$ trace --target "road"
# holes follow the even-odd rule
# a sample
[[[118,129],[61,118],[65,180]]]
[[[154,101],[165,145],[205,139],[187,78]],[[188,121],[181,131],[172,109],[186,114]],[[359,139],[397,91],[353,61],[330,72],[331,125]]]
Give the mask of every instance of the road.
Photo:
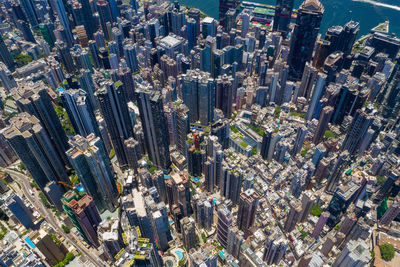
[[[59,224],[53,215],[52,212],[45,208],[43,204],[40,199],[36,193],[33,195],[28,192],[31,190],[30,183],[30,178],[27,176],[17,171],[7,168],[0,168],[4,171],[10,174],[12,178],[18,182],[21,186],[21,189],[30,202],[36,207],[43,218],[45,218],[48,223],[62,236],[69,242],[74,245],[75,248],[84,255],[96,266],[101,267],[106,266],[104,263],[98,260],[98,256],[93,255],[92,253],[88,252],[86,248],[81,246],[60,228]]]

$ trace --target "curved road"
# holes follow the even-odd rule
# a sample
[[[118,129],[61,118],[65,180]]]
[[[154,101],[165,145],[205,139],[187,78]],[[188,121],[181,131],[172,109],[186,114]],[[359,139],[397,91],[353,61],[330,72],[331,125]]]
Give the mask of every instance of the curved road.
[[[46,208],[43,205],[40,199],[36,193],[33,197],[29,192],[30,188],[30,178],[27,176],[19,172],[12,169],[6,168],[0,168],[4,171],[8,173],[22,186],[21,189],[30,202],[36,207],[37,207],[39,212],[43,218],[45,218],[48,223],[61,235],[72,244],[73,244],[75,248],[89,259],[95,266],[100,267],[107,266],[97,258],[100,258],[94,255],[86,250],[86,248],[82,247],[74,240],[60,228],[58,223],[51,212]]]

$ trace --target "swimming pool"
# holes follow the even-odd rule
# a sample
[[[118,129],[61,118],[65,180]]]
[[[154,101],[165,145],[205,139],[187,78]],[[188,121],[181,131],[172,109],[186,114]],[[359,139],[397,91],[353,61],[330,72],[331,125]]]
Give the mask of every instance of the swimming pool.
[[[180,261],[181,260],[183,259],[183,251],[179,249],[178,248],[175,252],[178,256]]]

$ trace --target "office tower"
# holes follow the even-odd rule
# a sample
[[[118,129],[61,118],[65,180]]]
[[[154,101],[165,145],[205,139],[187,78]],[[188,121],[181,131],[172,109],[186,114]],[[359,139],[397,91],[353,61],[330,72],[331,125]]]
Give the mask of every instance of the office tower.
[[[268,237],[268,238],[265,243],[265,247],[263,255],[263,261],[269,265],[278,265],[285,255],[285,253],[288,247],[288,244],[284,237],[280,236],[277,237],[273,236],[272,237]]]
[[[291,155],[294,156],[298,154],[301,150],[303,146],[304,141],[308,131],[306,126],[302,125],[297,130],[296,138],[295,142],[291,151]],[[264,132],[264,136],[266,133],[267,132]],[[264,138],[263,139],[264,141]]]
[[[370,252],[369,247],[363,240],[350,240],[341,252],[334,262],[332,266],[334,267],[345,266],[345,267],[350,266],[366,266],[370,262],[372,257]]]
[[[93,63],[94,67],[96,68],[100,68],[101,66],[100,60],[99,57],[99,51],[97,43],[93,40],[89,40],[88,45],[89,50]]]
[[[188,18],[186,26],[187,26],[187,33],[188,47],[190,51],[196,44],[197,42],[197,25],[195,19],[191,18]]]
[[[333,114],[333,107],[329,106],[327,106],[323,108],[318,123],[317,128],[315,131],[313,138],[313,142],[314,144],[318,144],[323,140],[325,132],[328,128],[328,124]]]
[[[300,218],[301,212],[302,212],[302,208],[301,203],[297,200],[292,200],[289,204],[290,207],[284,227],[284,230],[287,232],[292,232],[295,227],[297,223]]]
[[[17,22],[17,26],[20,31],[22,32],[24,40],[29,42],[36,43],[36,41],[30,28],[28,23],[22,20],[18,20]]]
[[[17,87],[17,84],[12,74],[7,67],[3,62],[0,62],[0,79],[2,83],[2,84],[7,91],[10,92],[11,89]]]
[[[189,110],[185,104],[183,104],[182,100],[178,99],[178,100],[174,102],[171,106],[173,114],[174,134],[174,139],[175,145],[177,149],[182,155],[186,155],[186,146],[187,148],[186,139],[188,132],[189,134],[190,127],[190,123],[188,113],[189,115]]]
[[[65,152],[68,148],[68,139],[65,133],[58,117],[54,109],[53,104],[48,94],[44,82],[39,82],[33,83],[31,82],[22,84],[15,90],[14,97],[19,110],[26,112],[38,119],[50,138],[52,143],[56,150],[58,155],[63,161],[64,165],[68,165],[68,161],[65,155]]]
[[[197,70],[188,70],[186,74],[180,75],[178,79],[181,85],[182,99],[184,103],[189,110],[189,116],[190,122],[195,122],[200,120],[201,125],[207,125],[213,120],[214,102],[214,96],[215,92],[214,86],[214,82],[211,78],[209,73],[204,72],[200,72]]]
[[[194,216],[196,223],[200,228],[205,229],[208,231],[210,231],[213,224],[213,218],[214,216],[213,211],[214,209],[212,200],[207,199],[203,196],[195,195],[193,199],[193,208]]]
[[[292,12],[294,5],[294,0],[277,0],[276,2],[274,19],[273,24],[273,31],[277,31],[282,32],[286,34],[289,30],[288,27],[290,23]]]
[[[40,25],[39,23],[39,28],[44,40],[48,43],[51,49],[55,46],[54,45],[55,37],[53,32],[54,30],[54,25],[50,23],[41,23]]]
[[[12,196],[11,195],[6,204],[7,207],[17,219],[26,229],[33,228],[34,226],[34,221],[33,223],[34,218],[32,213],[17,194]]]
[[[106,150],[100,137],[95,137],[94,134],[91,134],[85,138],[81,136],[77,135],[70,140],[71,148],[66,152],[72,165],[76,172],[86,191],[93,199],[98,210],[102,212],[107,209],[113,212],[118,205],[118,191],[116,187],[115,179],[112,166]]]
[[[72,47],[74,41],[70,25],[68,18],[67,13],[64,6],[64,2],[61,0],[54,0],[54,3],[56,7],[58,17],[62,26],[63,26],[68,47]]]
[[[321,233],[323,229],[326,224],[329,217],[330,217],[330,213],[328,212],[323,212],[320,216],[317,222],[311,235],[314,239],[317,239]]]
[[[73,61],[72,54],[71,56],[70,50],[67,45],[67,44],[62,41],[56,41],[55,44],[56,50],[59,57],[60,63],[64,66],[66,71],[69,73],[73,73],[76,71],[76,67]],[[62,0],[58,0],[60,1]]]
[[[318,167],[319,162],[320,162],[325,155],[327,151],[326,147],[321,143],[318,146],[317,144],[315,151],[311,160],[315,167]]]
[[[60,97],[62,101],[63,105],[67,112],[69,118],[74,129],[77,134],[85,137],[92,133],[93,133],[97,136],[99,135],[98,130],[97,123],[93,112],[93,108],[90,103],[85,91],[81,89],[77,90],[69,89],[71,90],[65,90],[61,89]]]
[[[298,98],[303,97],[307,99],[307,100],[310,98],[313,87],[314,86],[316,82],[318,77],[318,73],[317,69],[313,66],[312,66],[310,62],[307,62],[305,66],[298,93]]]
[[[209,36],[214,37],[216,36],[217,26],[216,20],[210,17],[205,17],[201,22],[202,35],[204,39],[208,37]]]
[[[318,33],[324,11],[323,5],[317,0],[305,0],[299,8],[295,27],[291,39],[290,51],[288,56],[289,72],[291,78],[297,80],[301,79],[306,62],[310,61],[313,51],[314,46]]]
[[[15,62],[13,57],[6,45],[2,36],[0,36],[0,60],[7,66],[10,71],[14,71],[15,69]]]
[[[120,166],[124,167],[128,165],[127,159],[124,150],[124,141],[133,136],[133,129],[127,103],[126,93],[123,89],[122,83],[118,80],[115,84],[111,81],[106,81],[102,83],[102,88],[96,91],[95,95],[97,96],[101,112],[106,123],[107,129],[110,136]]]
[[[233,29],[236,27],[237,9],[230,8],[225,14],[224,30],[227,34],[228,33]],[[223,48],[226,45],[222,45]]]
[[[379,224],[381,225],[388,226],[397,216],[400,212],[400,203],[398,200],[394,200],[390,206],[383,215],[380,219]]]
[[[111,38],[107,27],[107,23],[112,23],[112,16],[109,2],[105,0],[99,0],[98,2],[97,0],[96,6],[99,16],[100,20],[100,24],[104,35],[107,40],[110,40]]]
[[[314,88],[310,104],[309,103],[309,108],[306,115],[306,119],[307,121],[312,120],[313,117],[317,107],[317,105],[322,95],[323,95],[327,77],[326,75],[322,73],[318,73],[318,78]]]
[[[73,224],[84,240],[94,247],[99,247],[99,243],[97,233],[97,229],[99,224],[101,220],[99,213],[93,201],[92,197],[86,194],[81,195],[73,191],[69,191],[65,193],[62,200],[64,209],[67,214],[71,220]]]
[[[9,141],[5,138],[4,133],[6,130],[6,128],[4,128],[0,130],[0,166],[2,167],[6,167],[18,160],[18,156],[15,151],[12,147]]]
[[[233,221],[232,216],[230,212],[227,208],[226,206],[223,206],[218,209],[217,235],[218,242],[225,248],[229,247],[228,246],[228,235],[229,229],[232,224]]]
[[[98,239],[101,241],[104,253],[109,260],[114,260],[114,258],[121,250],[125,246],[123,242],[121,225],[119,220],[114,218],[109,218],[111,219],[106,219],[100,222],[97,228]]]
[[[392,190],[395,185],[396,181],[398,181],[400,177],[400,172],[396,170],[391,172],[390,171],[389,177],[388,175],[387,179],[380,189],[374,200],[374,202],[379,203],[385,199],[387,197],[388,197]]]
[[[245,237],[249,236],[251,232],[250,230],[254,225],[255,217],[258,205],[258,202],[260,197],[257,192],[256,193],[254,189],[249,189],[240,194],[239,205],[237,224],[239,229],[243,231],[245,235]]]
[[[35,8],[34,4],[32,0],[22,0],[20,1],[19,1],[29,22],[32,26],[34,28],[36,28],[38,25],[38,21],[37,16],[35,12]]]
[[[167,126],[165,116],[163,112],[163,104],[159,92],[153,92],[142,85],[137,91],[137,96],[139,111],[145,138],[145,146],[150,159],[154,165],[164,170],[168,170],[171,164],[169,150],[169,142]]]
[[[299,222],[303,222],[306,221],[315,202],[315,196],[310,193],[312,192],[305,192],[302,197],[301,203],[302,207],[302,211],[300,216],[299,218]]]
[[[62,159],[58,154],[50,136],[36,117],[24,112],[10,119],[10,126],[4,130],[3,135],[7,139],[38,185],[43,190],[47,183],[51,181],[59,182],[57,181],[69,182],[64,163]]]
[[[339,154],[335,164],[334,165],[328,177],[328,182],[325,191],[329,193],[334,193],[339,183],[341,176],[342,176],[345,169],[350,162],[350,159],[348,151],[344,151]]]
[[[237,10],[240,4],[240,1],[238,0],[219,0],[219,22],[221,26],[226,27],[226,13],[229,11],[227,10],[234,9],[236,13],[237,11],[235,10]],[[228,32],[227,29],[226,31]]]
[[[271,128],[267,128],[264,133],[262,142],[261,147],[260,155],[261,155],[263,159],[268,160],[272,160],[272,159],[275,149],[276,144],[279,138],[279,134],[276,132]]]
[[[60,186],[57,182],[53,181],[52,181],[48,183],[47,183],[45,188],[44,189],[44,193],[48,199],[54,206],[59,212],[63,212],[62,204],[61,202],[62,196],[64,192],[61,190]]]
[[[40,231],[34,231],[29,234],[29,238],[35,245],[44,256],[46,261],[49,265],[53,266],[64,260],[65,254],[62,249],[63,249],[62,244],[59,245],[58,246],[47,232],[43,230],[38,230]]]
[[[184,217],[184,218],[180,220],[182,237],[183,245],[184,246],[186,250],[191,250],[189,249],[194,248],[197,242],[196,241],[195,220],[191,217]]]
[[[82,69],[84,70],[80,70],[80,75],[79,73],[78,79],[80,87],[81,88],[87,93],[88,101],[90,102],[90,106],[95,110],[99,107],[98,106],[97,100],[94,93],[96,89],[94,84],[90,70],[86,69]]]
[[[342,34],[342,43],[340,49],[344,54],[344,57],[350,54],[360,28],[360,26],[359,22],[356,22],[352,20],[345,24],[343,33]]]
[[[123,49],[124,57],[126,61],[128,66],[132,71],[134,73],[138,71],[139,70],[137,57],[135,48],[133,44],[130,43],[123,45]]]
[[[351,154],[355,153],[359,147],[373,121],[373,117],[368,110],[364,110],[358,109],[355,114],[347,132],[345,139],[342,144],[341,151],[347,150]]]

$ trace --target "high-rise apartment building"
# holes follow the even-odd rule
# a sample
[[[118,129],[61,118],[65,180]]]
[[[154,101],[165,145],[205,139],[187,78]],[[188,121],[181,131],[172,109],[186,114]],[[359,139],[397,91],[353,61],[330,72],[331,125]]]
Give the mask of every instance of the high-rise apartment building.
[[[152,91],[142,86],[137,89],[137,97],[140,116],[144,133],[146,149],[150,160],[158,167],[164,170],[169,170],[171,163],[169,149],[169,145],[168,130],[165,116],[163,112],[163,103],[159,92],[152,92]]]
[[[59,155],[50,136],[36,117],[24,112],[14,117],[10,121],[10,126],[3,131],[3,134],[26,167],[29,172],[40,188],[43,190],[47,183],[51,181],[59,182],[57,181],[69,182],[68,176],[66,172],[64,163],[62,159]]]
[[[98,136],[98,128],[94,113],[93,112],[93,108],[85,91],[81,89],[77,90],[72,89],[68,90],[61,89],[60,97],[67,112],[68,116],[75,131],[78,134],[85,137],[92,133]]]
[[[250,235],[250,228],[254,226],[254,224],[258,203],[260,197],[257,192],[253,189],[249,189],[240,194],[239,205],[237,224],[239,229],[243,231],[246,237]]]
[[[94,134],[91,134],[85,138],[81,136],[77,135],[70,140],[71,147],[67,152],[70,161],[84,187],[86,192],[92,197],[96,205],[97,209],[101,212],[107,209],[111,211],[114,211],[118,204],[118,191],[116,186],[114,174],[110,159],[109,158],[102,141],[99,137],[94,136]]]
[[[74,225],[84,240],[94,247],[99,247],[99,242],[97,232],[98,225],[100,224],[101,220],[99,213],[93,201],[92,197],[86,194],[82,195],[72,191],[67,191],[69,192],[65,193],[62,200],[64,209]]]
[[[108,132],[120,166],[124,167],[128,165],[127,159],[125,154],[124,145],[125,140],[133,136],[133,128],[127,104],[127,98],[126,93],[123,89],[122,83],[118,80],[115,84],[111,81],[104,81],[100,89],[96,91],[95,95],[97,96],[100,109],[106,124]]]

